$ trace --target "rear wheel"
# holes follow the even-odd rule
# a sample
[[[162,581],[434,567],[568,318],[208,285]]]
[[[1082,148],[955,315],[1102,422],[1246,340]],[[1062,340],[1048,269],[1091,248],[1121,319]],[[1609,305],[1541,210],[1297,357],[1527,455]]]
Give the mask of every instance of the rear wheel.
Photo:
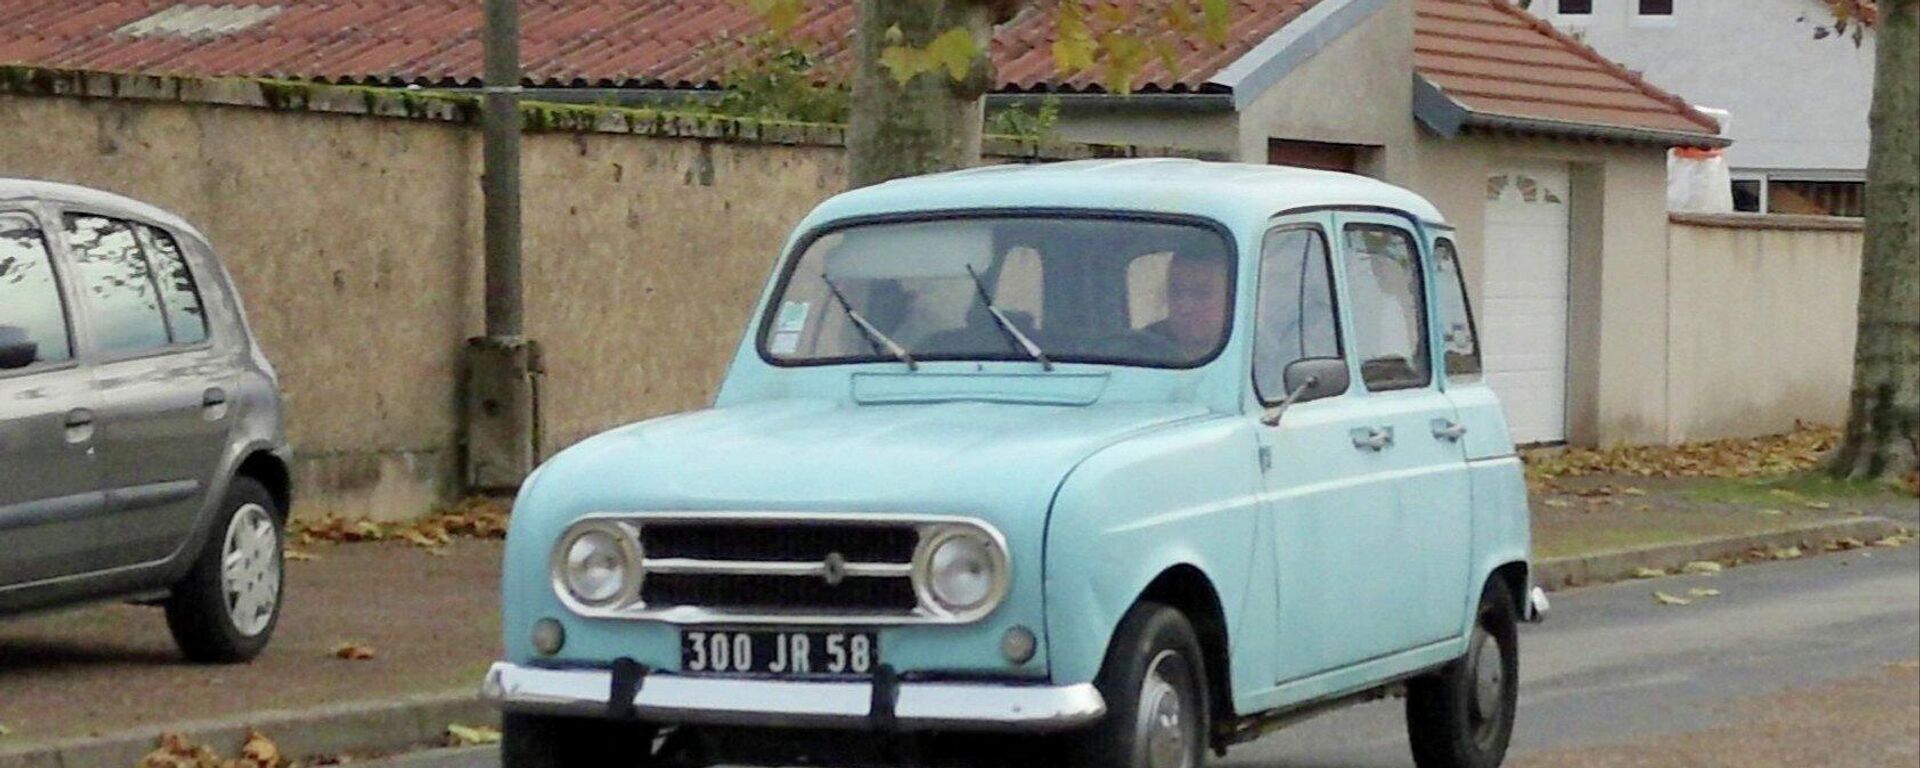
[[[1209,721],[1206,673],[1199,638],[1188,620],[1177,609],[1154,603],[1140,603],[1121,621],[1096,684],[1106,701],[1108,712],[1098,723],[1069,740],[1067,765],[1073,768],[1199,768],[1204,763]]]
[[[649,724],[581,718],[505,713],[502,718],[501,768],[644,768],[657,765],[652,755],[657,728]]]
[[[164,604],[168,625],[177,645],[189,660],[205,663],[234,663],[252,660],[265,648],[279,619],[284,578],[282,512],[266,488],[250,477],[234,477],[222,502],[222,514],[189,573],[174,588]]]
[[[1500,580],[1494,579],[1484,588],[1466,655],[1436,673],[1410,682],[1407,699],[1407,721],[1413,756],[1419,768],[1494,768],[1503,762],[1513,730],[1518,688],[1518,642],[1514,598]]]

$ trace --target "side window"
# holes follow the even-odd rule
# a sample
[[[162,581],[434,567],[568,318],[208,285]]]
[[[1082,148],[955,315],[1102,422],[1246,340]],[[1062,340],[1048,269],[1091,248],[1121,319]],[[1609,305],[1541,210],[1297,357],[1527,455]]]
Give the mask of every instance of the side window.
[[[1284,380],[1286,367],[1298,360],[1309,358],[1337,358],[1342,356],[1328,244],[1323,232],[1317,228],[1294,227],[1276,230],[1268,235],[1263,246],[1256,323],[1254,374],[1256,389],[1263,402],[1274,403],[1287,396]]]
[[[97,350],[110,355],[168,346],[169,334],[154,279],[133,231],[123,222],[92,215],[67,215],[66,236],[79,289]]]
[[[136,228],[141,245],[148,256],[159,291],[172,341],[176,344],[195,344],[208,339],[208,326],[204,308],[192,273],[175,239],[166,231],[139,224]]]
[[[1460,265],[1456,248],[1450,238],[1436,239],[1434,248],[1439,316],[1442,327],[1445,352],[1445,370],[1450,378],[1469,379],[1476,377],[1483,371],[1475,323],[1464,285],[1464,271]]]
[[[37,362],[59,362],[73,359],[73,350],[66,311],[45,238],[40,228],[32,219],[20,214],[0,213],[0,326],[10,326],[23,330],[28,340],[38,344]]]
[[[1345,227],[1343,257],[1348,280],[1354,327],[1352,331],[1354,349],[1360,358],[1362,378],[1369,390],[1380,391],[1424,387],[1431,381],[1431,368],[1427,352],[1424,295],[1415,240],[1409,231],[1393,226],[1373,224],[1351,224]]]

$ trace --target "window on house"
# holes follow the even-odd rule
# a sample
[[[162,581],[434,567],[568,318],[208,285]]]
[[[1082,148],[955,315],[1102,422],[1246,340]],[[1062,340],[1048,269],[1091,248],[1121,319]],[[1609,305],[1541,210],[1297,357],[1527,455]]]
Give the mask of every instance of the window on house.
[[[1737,179],[1732,182],[1732,190],[1733,206],[1735,211],[1757,213],[1762,211],[1764,179]]]
[[[1558,0],[1557,14],[1562,15],[1592,15],[1592,0]]]
[[[1674,0],[1637,0],[1638,6],[1638,14],[1642,16],[1671,16],[1674,12]]]
[[[1859,217],[1864,216],[1864,181],[1802,181],[1771,179],[1768,184],[1767,197],[1767,213]]]

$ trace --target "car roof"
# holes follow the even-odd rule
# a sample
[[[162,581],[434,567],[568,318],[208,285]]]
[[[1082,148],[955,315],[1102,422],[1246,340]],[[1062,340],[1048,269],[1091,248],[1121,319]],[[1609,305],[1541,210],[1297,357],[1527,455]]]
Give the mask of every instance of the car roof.
[[[897,180],[844,193],[822,204],[803,226],[817,225],[840,219],[926,211],[981,209],[1101,209],[1201,216],[1232,224],[1247,222],[1261,223],[1284,211],[1325,207],[1389,208],[1406,212],[1427,223],[1445,226],[1444,216],[1428,200],[1403,188],[1360,175],[1291,167],[1164,158],[1088,160],[1036,165],[996,165]]]
[[[179,216],[159,207],[121,195],[93,188],[70,184],[29,179],[0,177],[0,201],[28,198],[98,210],[102,213],[118,214],[146,220],[173,230],[177,234],[186,234],[205,242],[207,238],[198,229]]]

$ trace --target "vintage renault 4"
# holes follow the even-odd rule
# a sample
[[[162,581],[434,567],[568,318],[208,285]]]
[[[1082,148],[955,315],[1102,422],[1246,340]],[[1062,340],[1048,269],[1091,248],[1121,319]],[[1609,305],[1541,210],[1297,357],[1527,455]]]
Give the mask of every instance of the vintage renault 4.
[[[1545,608],[1529,572],[1530,533],[1522,471],[1497,400],[1486,384],[1453,231],[1422,197],[1376,180],[1329,172],[1178,160],[1121,160],[977,169],[887,183],[831,198],[800,224],[765,291],[712,408],[633,424],[584,441],[548,461],[526,481],[515,508],[503,573],[505,659],[488,670],[482,692],[503,709],[506,768],[672,764],[828,765],[960,760],[1011,750],[1019,766],[1186,768],[1306,714],[1401,693],[1415,761],[1424,768],[1497,766],[1507,749],[1517,695],[1517,626]]]

